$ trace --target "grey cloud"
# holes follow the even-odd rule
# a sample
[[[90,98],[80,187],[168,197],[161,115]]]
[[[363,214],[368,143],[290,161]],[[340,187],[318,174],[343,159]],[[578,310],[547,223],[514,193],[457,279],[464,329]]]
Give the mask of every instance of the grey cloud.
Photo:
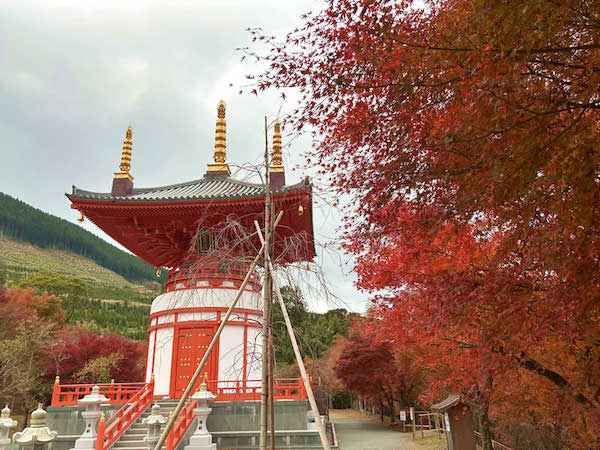
[[[298,23],[299,14],[317,6],[320,2],[307,0],[295,2],[238,0],[213,2],[84,2],[67,1],[27,2],[0,2],[0,134],[3,138],[0,190],[72,222],[76,217],[63,195],[72,184],[91,190],[108,191],[119,161],[122,142],[127,125],[133,124],[133,153],[132,170],[136,186],[168,184],[201,177],[212,154],[216,105],[222,97],[228,102],[228,158],[231,163],[259,162],[263,146],[263,115],[273,119],[282,105],[277,95],[238,96],[237,92],[250,66],[240,63],[240,55],[235,49],[250,43],[245,27],[260,26],[274,33],[283,33]],[[330,261],[324,261],[325,268],[347,303],[355,310],[362,311],[366,298],[352,287],[352,277],[344,274]],[[316,207],[315,230],[331,237],[340,220]],[[302,138],[286,152],[288,168],[301,162],[301,154],[309,148],[310,140]],[[106,239],[102,233],[87,222],[84,227]],[[297,180],[303,173],[288,173],[288,177]]]

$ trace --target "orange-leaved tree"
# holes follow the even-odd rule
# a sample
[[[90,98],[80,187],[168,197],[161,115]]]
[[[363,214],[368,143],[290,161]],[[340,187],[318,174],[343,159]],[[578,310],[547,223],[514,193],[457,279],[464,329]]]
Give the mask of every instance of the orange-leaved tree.
[[[331,0],[322,12],[304,16],[304,24],[279,41],[253,29],[254,39],[268,43],[271,50],[262,56],[259,49],[251,51],[268,63],[268,70],[255,76],[255,90],[292,88],[299,92],[300,106],[287,122],[299,129],[310,126],[317,144],[310,158],[332,180],[337,190],[355,200],[347,208],[346,248],[358,255],[359,286],[379,294],[377,314],[384,338],[422,346],[430,364],[452,376],[430,384],[456,390],[476,401],[484,435],[484,448],[491,448],[488,413],[500,391],[505,399],[511,387],[505,380],[521,380],[514,392],[550,385],[561,403],[577,419],[560,422],[561,434],[556,438],[566,446],[586,448],[597,446],[600,438],[600,386],[598,379],[600,328],[600,224],[600,16],[596,3],[586,0],[529,0],[501,1],[431,0],[419,5],[410,0]],[[531,412],[544,424],[564,418],[541,406],[552,404],[541,389],[531,398]]]

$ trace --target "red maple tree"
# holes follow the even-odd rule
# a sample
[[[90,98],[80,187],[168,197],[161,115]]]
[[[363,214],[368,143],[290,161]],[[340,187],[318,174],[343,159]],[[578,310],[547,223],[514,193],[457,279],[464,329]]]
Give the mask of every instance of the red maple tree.
[[[477,404],[486,448],[490,448],[488,411],[512,388],[505,381],[519,379],[539,395],[529,397],[536,423],[551,426],[562,417],[551,408],[537,408],[552,403],[538,386],[552,387],[563,408],[570,408],[572,420],[561,422],[561,443],[582,449],[597,445],[600,438],[599,330],[600,312],[600,228],[598,222],[600,202],[600,17],[596,4],[587,0],[426,1],[422,8],[407,0],[396,1],[332,0],[322,12],[304,16],[304,24],[280,42],[253,29],[254,39],[269,43],[271,51],[258,57],[267,61],[269,69],[255,77],[256,90],[293,88],[299,92],[300,105],[288,122],[298,129],[310,126],[317,145],[310,159],[330,178],[340,194],[350,194],[353,201],[347,210],[346,248],[358,255],[359,286],[378,294],[376,312],[382,339],[395,339],[423,347],[424,363],[452,376],[431,380],[432,392],[438,396],[446,389],[459,390]]]
[[[423,375],[420,368],[414,364],[414,355],[388,342],[378,341],[367,321],[359,320],[354,325],[335,363],[334,371],[336,376],[341,380],[349,391],[356,393],[367,399],[373,400],[380,403],[380,412],[383,421],[384,411],[382,405],[387,407],[390,418],[394,421],[396,417],[396,403],[403,407],[416,406],[418,398],[423,388]]]

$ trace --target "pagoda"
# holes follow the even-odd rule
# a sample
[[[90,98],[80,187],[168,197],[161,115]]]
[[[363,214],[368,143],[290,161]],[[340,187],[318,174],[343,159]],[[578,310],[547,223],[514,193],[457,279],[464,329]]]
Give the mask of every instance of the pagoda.
[[[221,101],[218,106],[213,162],[209,163],[201,179],[165,186],[145,188],[136,188],[131,174],[132,140],[132,127],[127,128],[119,169],[114,175],[111,192],[104,193],[92,192],[74,187],[68,196],[71,206],[130,251],[159,270],[165,268],[168,274],[163,293],[153,301],[149,317],[146,383],[153,383],[153,398],[180,398],[221,321],[221,317],[231,303],[261,245],[255,229],[255,220],[264,228],[265,190],[270,189],[274,213],[284,212],[274,235],[273,257],[283,264],[311,260],[315,257],[312,224],[312,190],[308,181],[285,186],[285,173],[282,159],[280,125],[275,123],[270,168],[270,185],[249,182],[233,178],[227,160],[225,103]],[[255,275],[247,285],[213,352],[199,380],[212,384],[244,386],[244,391],[260,386],[262,307],[261,285]]]

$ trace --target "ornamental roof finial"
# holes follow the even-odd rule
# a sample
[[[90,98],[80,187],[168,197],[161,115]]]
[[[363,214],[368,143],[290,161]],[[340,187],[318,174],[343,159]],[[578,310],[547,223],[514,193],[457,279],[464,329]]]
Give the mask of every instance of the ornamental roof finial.
[[[281,189],[285,184],[285,172],[282,160],[282,143],[280,122],[276,121],[274,125],[273,144],[273,149],[271,163],[269,170],[270,174],[270,187],[273,189]]]
[[[124,140],[122,151],[122,156],[120,166],[121,171],[129,172],[131,165],[132,141],[132,128],[133,127],[129,126],[126,132],[126,136]]]
[[[218,104],[215,135],[214,158],[214,164],[209,164],[207,172],[215,174],[220,173],[225,173],[230,174],[230,170],[226,161],[226,129],[225,108],[226,106],[224,101],[220,100]]]
[[[218,116],[216,122],[215,142],[214,157],[214,163],[225,163],[226,159],[226,131],[225,108],[225,104],[223,100],[221,100],[218,105]]]
[[[283,169],[282,158],[282,140],[281,135],[280,122],[276,121],[274,125],[273,144],[273,150],[272,157],[271,168],[279,167]]]
[[[129,173],[131,166],[132,142],[132,126],[129,126],[127,129],[125,138],[123,143],[121,160],[120,163],[120,171],[114,174],[116,178],[128,178],[133,181],[133,177]]]

